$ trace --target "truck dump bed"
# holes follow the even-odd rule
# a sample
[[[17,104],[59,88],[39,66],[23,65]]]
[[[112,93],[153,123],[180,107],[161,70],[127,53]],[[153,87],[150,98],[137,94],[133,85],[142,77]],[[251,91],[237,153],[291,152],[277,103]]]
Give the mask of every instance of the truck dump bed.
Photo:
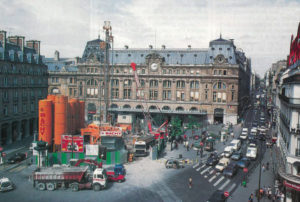
[[[63,180],[61,181],[68,180],[81,181],[81,180],[88,169],[88,166],[84,167],[69,167],[59,166],[61,167],[57,167],[41,168],[41,169],[34,172],[33,173],[33,180],[42,180],[46,181],[55,180]]]

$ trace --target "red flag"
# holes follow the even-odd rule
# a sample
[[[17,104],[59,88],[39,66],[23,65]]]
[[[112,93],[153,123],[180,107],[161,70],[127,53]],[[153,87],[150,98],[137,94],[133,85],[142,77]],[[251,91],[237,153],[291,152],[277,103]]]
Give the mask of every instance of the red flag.
[[[131,66],[134,72],[135,70],[136,72],[136,64],[133,62],[132,61]]]

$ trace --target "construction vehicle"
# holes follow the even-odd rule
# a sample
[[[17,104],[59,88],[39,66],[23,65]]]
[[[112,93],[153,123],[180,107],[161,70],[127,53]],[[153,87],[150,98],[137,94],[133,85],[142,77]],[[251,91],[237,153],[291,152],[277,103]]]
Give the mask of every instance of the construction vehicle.
[[[139,157],[140,156],[146,156],[148,155],[148,151],[150,147],[155,145],[155,140],[154,136],[150,135],[146,136],[142,136],[137,139],[134,144],[134,150],[135,156]]]
[[[107,173],[108,181],[113,182],[118,182],[120,183],[125,181],[125,176],[124,174],[126,173],[122,174],[117,172],[115,172],[115,168],[114,170],[109,170],[105,173]]]
[[[74,192],[83,189],[93,189],[94,191],[98,191],[102,189],[106,188],[107,182],[107,177],[106,170],[101,168],[96,168],[91,175],[88,170],[88,166],[82,167],[73,167],[62,166],[58,166],[43,168],[39,168],[32,173],[33,185],[34,187],[41,191],[46,190],[53,191],[58,188],[71,188]]]

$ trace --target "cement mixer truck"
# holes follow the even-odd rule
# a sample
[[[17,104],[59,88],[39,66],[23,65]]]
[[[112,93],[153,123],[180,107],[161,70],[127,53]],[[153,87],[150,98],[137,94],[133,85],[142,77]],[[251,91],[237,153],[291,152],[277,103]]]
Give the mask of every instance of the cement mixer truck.
[[[106,170],[102,168],[97,168],[91,173],[89,170],[88,166],[82,167],[53,166],[55,167],[43,168],[39,168],[33,172],[32,176],[33,182],[33,186],[37,189],[41,191],[46,190],[53,191],[56,189],[61,188],[63,189],[70,188],[74,191],[78,191],[82,189],[92,189],[95,191],[99,191],[102,189],[106,188],[107,183],[107,179]]]

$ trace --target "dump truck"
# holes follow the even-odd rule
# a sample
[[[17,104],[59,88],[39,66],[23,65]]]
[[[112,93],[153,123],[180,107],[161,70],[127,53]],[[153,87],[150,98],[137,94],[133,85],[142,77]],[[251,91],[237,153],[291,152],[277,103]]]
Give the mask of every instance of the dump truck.
[[[74,191],[78,191],[82,189],[93,189],[94,191],[98,191],[102,189],[106,188],[107,182],[107,177],[106,170],[102,168],[97,168],[90,174],[88,166],[82,167],[73,167],[61,166],[57,166],[44,168],[39,168],[33,172],[32,176],[33,182],[33,186],[37,189],[41,191],[46,190],[53,191],[56,189],[61,188],[63,189],[70,188]]]
[[[148,155],[148,151],[150,147],[155,145],[155,139],[153,135],[149,135],[147,136],[142,136],[138,138],[135,142],[134,147],[135,156],[146,156]]]

